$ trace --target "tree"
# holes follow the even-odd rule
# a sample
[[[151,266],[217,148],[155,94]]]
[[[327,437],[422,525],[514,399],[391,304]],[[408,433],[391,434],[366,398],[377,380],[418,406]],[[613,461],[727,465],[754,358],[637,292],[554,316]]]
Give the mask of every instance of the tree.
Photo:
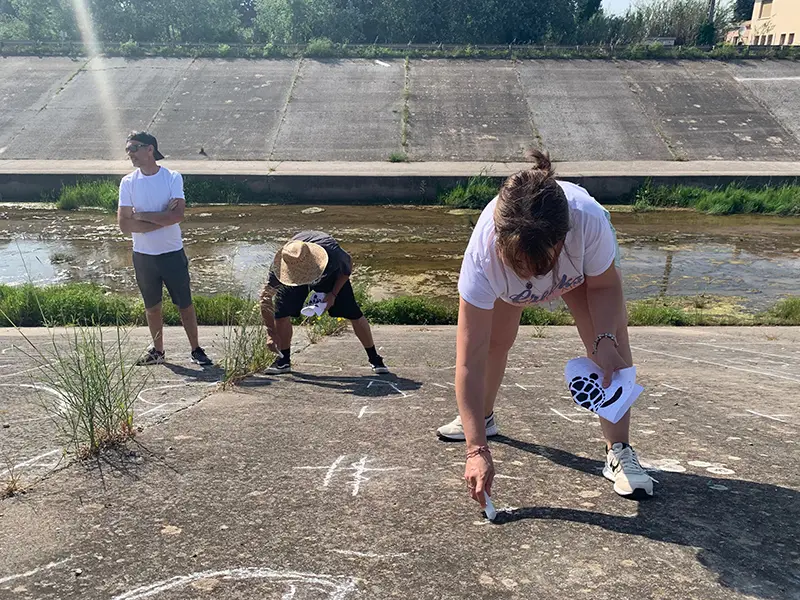
[[[736,0],[734,10],[734,19],[738,21],[743,21],[750,20],[752,17],[755,1],[756,0]]]

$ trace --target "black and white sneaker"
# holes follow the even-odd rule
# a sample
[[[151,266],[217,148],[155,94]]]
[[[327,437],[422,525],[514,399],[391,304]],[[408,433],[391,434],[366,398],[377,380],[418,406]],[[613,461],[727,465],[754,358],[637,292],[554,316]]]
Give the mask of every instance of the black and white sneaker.
[[[198,347],[191,351],[191,358],[192,362],[202,366],[208,366],[213,365],[213,361],[207,356],[203,348],[198,346]]]
[[[640,464],[637,455],[630,445],[617,442],[608,451],[603,473],[606,478],[614,483],[614,491],[621,496],[638,500],[645,499],[653,496],[653,479]]]
[[[135,365],[141,366],[145,366],[163,364],[165,361],[165,352],[156,350],[155,348],[151,346],[147,350],[138,360]]]
[[[273,362],[270,366],[266,368],[263,372],[265,374],[275,375],[287,373],[291,373],[292,370],[290,361],[282,357],[280,357]]]
[[[380,374],[387,374],[390,372],[388,368],[385,364],[382,357],[378,356],[374,361],[370,361],[370,363],[373,373]]]

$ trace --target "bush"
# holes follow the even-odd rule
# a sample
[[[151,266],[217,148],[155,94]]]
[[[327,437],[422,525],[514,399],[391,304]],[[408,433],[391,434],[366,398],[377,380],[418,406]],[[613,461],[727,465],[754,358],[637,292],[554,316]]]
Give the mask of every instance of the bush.
[[[367,304],[361,308],[369,321],[378,324],[403,325],[451,325],[457,323],[458,309],[456,305],[449,305],[422,297],[401,297]]]
[[[184,192],[187,204],[204,204],[209,203],[238,204],[251,198],[252,194],[244,184],[239,182],[220,179],[196,179],[191,176],[187,176],[184,181]]]
[[[672,207],[691,208],[710,214],[772,214],[786,216],[800,215],[800,185],[786,185],[779,187],[765,187],[757,189],[748,189],[735,182],[723,188],[705,189],[696,187],[680,186],[669,187],[665,186],[654,187],[647,183],[637,193],[633,210],[647,210],[653,207]]]
[[[119,194],[119,182],[108,180],[97,180],[75,183],[77,184],[63,186],[56,201],[56,206],[63,210],[73,210],[83,207],[98,207],[113,213],[117,210]]]
[[[499,186],[497,182],[491,178],[482,174],[471,177],[465,184],[461,183],[454,188],[438,196],[439,203],[456,208],[482,209],[499,193]]]
[[[782,325],[800,326],[800,297],[795,296],[781,300],[770,310],[766,312],[762,320],[769,324]]]
[[[314,57],[321,58],[337,56],[338,52],[336,47],[330,39],[322,37],[310,40],[305,49],[304,55],[308,57]]]
[[[695,324],[689,315],[679,308],[667,304],[659,300],[647,300],[645,301],[636,301],[629,303],[628,309],[629,313],[629,325],[634,326],[682,326]]]

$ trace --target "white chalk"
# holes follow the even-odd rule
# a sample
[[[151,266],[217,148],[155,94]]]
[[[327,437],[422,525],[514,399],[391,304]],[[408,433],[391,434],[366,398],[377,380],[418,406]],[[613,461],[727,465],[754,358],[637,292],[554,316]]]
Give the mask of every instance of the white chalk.
[[[494,521],[497,515],[497,512],[495,508],[489,495],[484,491],[484,496],[486,505],[484,510],[487,518],[491,521]]]

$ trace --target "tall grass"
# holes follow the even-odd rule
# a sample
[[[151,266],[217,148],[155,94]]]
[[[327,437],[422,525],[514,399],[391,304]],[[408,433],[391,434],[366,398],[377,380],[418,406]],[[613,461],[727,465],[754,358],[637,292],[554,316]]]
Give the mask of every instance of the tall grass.
[[[18,328],[18,331],[27,344],[21,347],[23,351],[38,367],[31,375],[33,384],[39,395],[40,402],[77,456],[83,458],[99,453],[103,449],[121,444],[134,436],[133,405],[148,380],[151,371],[135,368],[135,363],[142,349],[133,347],[126,330],[116,327],[111,330],[111,335],[101,326],[80,326],[65,329],[63,336],[57,336],[55,330],[51,330],[46,342],[35,341]]]
[[[249,376],[262,371],[270,365],[276,356],[268,347],[268,338],[266,329],[263,325],[259,307],[254,301],[237,302],[231,297],[228,307],[228,321],[223,331],[224,346],[222,364],[224,370],[223,381],[223,388],[230,387]]]
[[[62,188],[56,201],[57,208],[64,210],[74,210],[81,207],[97,207],[112,212],[117,210],[119,194],[119,185],[117,181],[103,180],[80,182],[73,185],[67,185]]]
[[[438,200],[440,204],[457,208],[482,209],[498,194],[500,185],[495,180],[482,173],[468,179],[466,183],[460,183],[455,187],[439,195]]]
[[[669,207],[692,208],[705,213],[722,215],[733,214],[771,214],[785,216],[800,216],[800,185],[786,185],[775,187],[770,186],[754,189],[749,189],[734,183],[722,188],[708,189],[686,186],[654,186],[647,184],[637,193],[634,210],[646,210],[656,207]]]
[[[38,287],[31,285],[16,287],[0,284],[0,326],[88,325],[145,325],[144,310],[141,299],[107,292],[98,286],[79,283]],[[631,325],[748,325],[767,324],[800,325],[800,297],[790,297],[782,300],[767,312],[747,313],[721,298],[710,296],[674,297],[634,300],[628,303]],[[370,300],[363,288],[355,289],[356,297],[367,319],[374,324],[405,325],[451,325],[457,322],[458,308],[456,303],[418,296],[405,296],[379,301]],[[241,320],[232,319],[232,315],[246,315],[254,304],[251,300],[230,295],[208,296],[197,295],[193,298],[200,325],[239,325]],[[564,307],[554,310],[536,306],[524,309],[521,324],[541,326],[573,324],[572,317]],[[339,331],[347,324],[325,313],[321,318],[296,319],[294,324],[308,327],[310,336],[322,337]],[[176,308],[168,301],[162,306],[166,325],[180,325],[180,317]]]

